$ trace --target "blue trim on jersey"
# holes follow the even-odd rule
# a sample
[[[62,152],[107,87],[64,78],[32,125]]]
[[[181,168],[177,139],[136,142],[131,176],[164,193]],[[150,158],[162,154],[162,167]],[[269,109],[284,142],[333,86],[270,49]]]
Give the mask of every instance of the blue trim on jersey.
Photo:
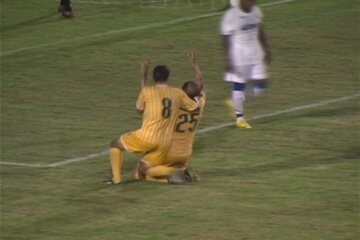
[[[245,83],[240,83],[234,82],[234,89],[232,90],[237,91],[244,91],[245,87]]]

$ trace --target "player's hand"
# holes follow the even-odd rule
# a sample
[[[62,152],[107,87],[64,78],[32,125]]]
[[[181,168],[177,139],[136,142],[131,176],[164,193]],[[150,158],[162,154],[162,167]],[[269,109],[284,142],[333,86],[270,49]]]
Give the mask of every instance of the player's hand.
[[[146,74],[148,71],[150,65],[150,61],[146,60],[143,60],[141,63],[141,72],[144,74]]]
[[[269,65],[271,63],[272,59],[272,55],[270,50],[266,50],[265,53],[264,60],[267,65]]]

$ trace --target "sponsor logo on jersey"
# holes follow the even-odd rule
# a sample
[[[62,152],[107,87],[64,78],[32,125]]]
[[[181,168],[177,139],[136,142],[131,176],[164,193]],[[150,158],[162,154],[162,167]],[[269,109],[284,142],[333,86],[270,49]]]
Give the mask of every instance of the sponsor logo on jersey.
[[[241,30],[246,31],[254,29],[258,27],[258,24],[245,24],[247,25],[243,25],[241,28]]]

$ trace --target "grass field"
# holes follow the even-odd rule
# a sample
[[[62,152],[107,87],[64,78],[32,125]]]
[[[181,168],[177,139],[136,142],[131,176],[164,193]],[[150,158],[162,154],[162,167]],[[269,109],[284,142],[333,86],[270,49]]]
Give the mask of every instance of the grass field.
[[[202,182],[183,186],[171,186],[131,180],[130,173],[140,156],[126,154],[125,183],[119,186],[104,186],[101,181],[109,176],[109,163],[105,154],[87,160],[51,168],[7,165],[3,162],[47,165],[104,151],[112,139],[121,133],[138,128],[142,122],[134,107],[139,88],[139,61],[148,57],[154,64],[165,63],[172,69],[172,84],[180,87],[182,82],[193,79],[192,71],[186,59],[186,52],[194,47],[198,49],[200,64],[207,80],[208,105],[200,130],[233,121],[223,104],[232,88],[222,80],[223,66],[221,43],[218,33],[220,15],[191,21],[152,25],[214,12],[224,6],[219,1],[211,8],[197,3],[157,8],[74,2],[75,19],[65,21],[56,13],[57,1],[31,0],[1,0],[1,226],[0,239],[13,240],[139,240],[186,239],[217,240],[356,240],[360,238],[359,225],[359,97],[257,119],[251,122],[254,128],[249,131],[239,130],[232,126],[198,134],[191,166],[202,176]],[[295,2],[263,7],[265,25],[275,58],[270,68],[271,86],[268,93],[246,104],[246,113],[249,118],[278,111],[359,94],[359,2],[352,0],[300,0]],[[274,1],[258,0],[258,5]]]

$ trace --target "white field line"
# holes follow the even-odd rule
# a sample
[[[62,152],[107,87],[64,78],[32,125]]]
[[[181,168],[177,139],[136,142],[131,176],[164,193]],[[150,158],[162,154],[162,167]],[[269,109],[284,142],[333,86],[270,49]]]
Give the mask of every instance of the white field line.
[[[306,105],[290,108],[291,109],[281,110],[277,111],[266,114],[259,115],[248,119],[250,121],[256,120],[279,115],[303,110],[305,109],[314,108],[327,105],[333,103],[340,102],[352,99],[360,96],[360,94],[355,94],[349,96],[338,98],[328,100],[324,100],[313,104]],[[202,129],[197,131],[197,133],[204,133],[212,131],[226,127],[234,125],[234,122],[229,122],[227,123],[223,123],[215,126]]]
[[[307,109],[319,107],[327,105],[334,103],[341,102],[349,100],[356,98],[360,96],[359,92],[358,94],[332,99],[320,101],[316,103],[295,107],[284,110],[276,111],[266,114],[259,115],[248,119],[251,121],[276,116],[288,113],[295,112]],[[57,167],[73,163],[84,161],[109,154],[107,149],[103,151],[98,153],[85,156],[70,159],[57,162],[50,164],[30,164],[24,163],[4,162],[0,162],[1,165],[11,165],[15,166],[34,167]],[[210,132],[230,126],[234,126],[234,122],[227,122],[210,127],[204,128],[197,131],[197,133],[206,133]]]
[[[182,23],[190,22],[206,18],[217,16],[223,14],[223,12],[215,12],[217,13],[212,13],[191,17],[176,19],[171,21],[149,24],[135,27],[120,29],[99,33],[89,35],[80,37],[76,37],[71,39],[56,41],[49,43],[41,44],[29,47],[20,48],[8,51],[0,52],[0,56],[5,57],[3,56],[8,56],[19,53],[31,50],[44,48],[52,46],[55,46],[67,43],[72,43],[84,40],[93,39],[116,34],[120,34],[150,29],[158,27],[162,27],[174,25]],[[258,5],[262,7],[267,7],[272,6],[289,3],[299,1],[297,0],[282,0],[276,1],[270,3],[264,4]]]

